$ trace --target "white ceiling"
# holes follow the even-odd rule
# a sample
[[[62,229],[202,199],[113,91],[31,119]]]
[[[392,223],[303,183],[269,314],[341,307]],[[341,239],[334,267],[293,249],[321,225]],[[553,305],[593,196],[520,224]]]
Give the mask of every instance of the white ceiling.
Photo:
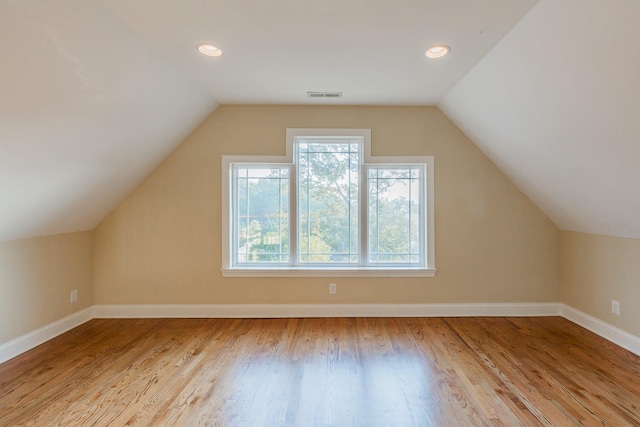
[[[626,237],[640,238],[640,24],[640,2],[636,0],[546,0],[539,3],[440,103],[440,107],[561,229]]]
[[[176,145],[192,129],[216,106],[213,96],[188,77],[182,69],[155,50],[96,1],[0,0],[0,179],[0,240],[5,240],[94,228]]]
[[[343,104],[368,104],[435,105],[515,25],[534,4],[535,0],[514,1],[510,0],[397,0],[393,1],[365,0],[213,0],[104,0],[105,4],[124,22],[137,31],[144,40],[174,62],[181,65],[221,103],[307,103],[306,91],[343,91]],[[442,61],[430,61],[422,54],[430,44],[450,44],[456,53]],[[223,57],[207,60],[194,54],[195,45],[202,42],[214,43],[224,51]]]
[[[439,105],[561,228],[640,238],[640,219],[633,218],[639,207],[637,194],[640,127],[635,117],[640,99],[640,58],[636,46],[640,32],[633,27],[640,16],[640,2],[633,0],[482,0],[397,0],[393,2],[370,0],[73,0],[0,0],[0,173],[0,240],[92,229],[219,103],[325,103],[329,101],[306,98],[305,91],[341,91],[345,95],[332,104]],[[436,62],[424,57],[424,48],[437,42],[452,45],[452,54]],[[225,51],[220,58],[206,58],[195,52],[196,43],[213,42]]]

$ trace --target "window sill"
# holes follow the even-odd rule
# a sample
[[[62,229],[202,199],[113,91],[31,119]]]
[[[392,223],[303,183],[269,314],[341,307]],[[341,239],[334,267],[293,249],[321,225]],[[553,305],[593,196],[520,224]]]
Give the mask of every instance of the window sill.
[[[221,269],[222,276],[225,277],[434,277],[436,272],[435,268],[431,269],[425,268],[413,268],[373,267],[333,268],[303,267],[292,267],[287,269],[277,268],[243,268]]]

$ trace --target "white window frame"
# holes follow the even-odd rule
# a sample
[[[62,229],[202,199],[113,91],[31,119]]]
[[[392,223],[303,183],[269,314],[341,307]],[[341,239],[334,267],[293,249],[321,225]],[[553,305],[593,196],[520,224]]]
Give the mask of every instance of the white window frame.
[[[434,277],[436,272],[435,261],[434,190],[434,156],[371,156],[371,129],[316,129],[288,128],[286,132],[286,151],[284,156],[268,156],[222,155],[222,265],[221,272],[224,277]],[[360,265],[303,264],[293,265],[298,255],[297,240],[297,202],[296,184],[297,174],[293,168],[296,139],[305,137],[338,138],[360,138],[362,149],[360,169]],[[232,177],[234,164],[281,167],[290,166],[290,203],[289,207],[291,262],[288,266],[283,264],[252,266],[245,264],[234,266],[232,262],[232,227],[230,221],[232,214],[231,198],[233,181]],[[421,250],[422,259],[419,266],[397,265],[386,264],[380,265],[367,265],[365,261],[367,246],[367,217],[368,177],[367,172],[369,168],[414,166],[422,164],[422,184],[421,193],[426,201],[425,218],[420,218],[426,233]]]

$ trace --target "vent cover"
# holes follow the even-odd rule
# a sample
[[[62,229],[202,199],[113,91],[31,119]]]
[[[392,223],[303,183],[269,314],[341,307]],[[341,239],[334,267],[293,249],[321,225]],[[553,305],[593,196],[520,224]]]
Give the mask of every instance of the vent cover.
[[[307,96],[311,98],[341,98],[342,96],[342,92],[307,92]]]

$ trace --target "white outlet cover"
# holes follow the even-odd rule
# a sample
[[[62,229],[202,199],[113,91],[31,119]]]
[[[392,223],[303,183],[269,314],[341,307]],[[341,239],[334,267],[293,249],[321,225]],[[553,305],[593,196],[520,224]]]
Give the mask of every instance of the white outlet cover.
[[[612,300],[612,313],[619,315],[620,313],[620,304],[618,301]]]

